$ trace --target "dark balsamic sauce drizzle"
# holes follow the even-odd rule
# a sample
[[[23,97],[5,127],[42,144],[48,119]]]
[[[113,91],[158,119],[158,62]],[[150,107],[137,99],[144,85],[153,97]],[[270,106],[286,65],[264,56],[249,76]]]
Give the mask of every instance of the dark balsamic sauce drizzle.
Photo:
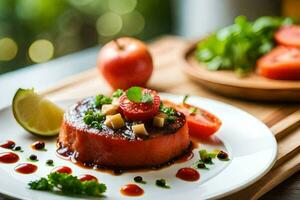
[[[197,148],[198,144],[194,142],[191,142],[188,148],[182,154],[163,164],[145,168],[129,168],[131,169],[125,168],[120,168],[108,167],[96,164],[92,162],[81,162],[78,160],[76,160],[77,154],[77,152],[70,151],[67,147],[63,147],[59,142],[58,144],[57,155],[62,158],[68,160],[72,161],[75,164],[81,167],[91,169],[97,170],[99,171],[108,173],[114,175],[120,175],[126,172],[141,172],[153,170],[158,170],[169,166],[175,163],[181,163],[189,160],[193,158],[193,152],[192,154],[193,149]]]

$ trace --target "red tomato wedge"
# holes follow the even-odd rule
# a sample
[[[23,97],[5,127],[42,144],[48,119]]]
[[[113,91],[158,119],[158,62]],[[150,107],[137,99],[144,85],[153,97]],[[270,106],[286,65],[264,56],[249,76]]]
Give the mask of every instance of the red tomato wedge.
[[[156,91],[148,89],[143,89],[142,93],[144,94],[147,93],[151,95],[153,99],[153,103],[138,103],[130,101],[124,93],[120,98],[120,107],[124,115],[130,120],[144,121],[154,116],[158,111],[160,103],[160,97],[158,96]]]
[[[185,103],[177,106],[178,109],[186,115],[189,130],[189,134],[193,137],[198,138],[206,138],[214,134],[220,127],[222,123],[221,122],[217,117],[205,110]]]
[[[270,52],[264,56],[260,58],[257,62],[257,68],[258,66],[257,73],[268,78],[274,79],[287,80],[300,80],[300,48],[291,47],[283,46],[277,46]]]
[[[281,45],[291,46],[292,47],[296,47],[300,48],[300,26],[298,25],[292,25],[290,26],[284,26],[279,29],[275,34],[275,38],[277,42]]]

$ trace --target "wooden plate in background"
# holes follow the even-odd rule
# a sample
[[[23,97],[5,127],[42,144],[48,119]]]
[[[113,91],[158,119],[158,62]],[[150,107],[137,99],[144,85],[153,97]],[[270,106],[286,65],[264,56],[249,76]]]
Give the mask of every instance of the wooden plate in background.
[[[240,78],[232,71],[227,70],[215,71],[208,71],[205,65],[197,61],[194,55],[196,44],[194,44],[185,51],[184,56],[186,64],[184,70],[190,78],[199,83],[204,87],[213,91],[219,93],[223,95],[235,97],[252,100],[267,101],[277,101],[296,102],[300,102],[300,81],[285,81],[268,79],[260,76],[253,72],[245,77]]]

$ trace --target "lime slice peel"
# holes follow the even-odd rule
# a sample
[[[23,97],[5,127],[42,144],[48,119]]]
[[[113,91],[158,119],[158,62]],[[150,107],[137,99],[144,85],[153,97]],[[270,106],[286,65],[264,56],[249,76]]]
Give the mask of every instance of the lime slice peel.
[[[63,118],[64,111],[58,106],[52,102],[40,95],[34,92],[34,89],[21,89],[20,87],[17,91],[13,99],[12,107],[14,116],[17,122],[26,130],[31,133],[43,136],[53,136],[58,134]]]

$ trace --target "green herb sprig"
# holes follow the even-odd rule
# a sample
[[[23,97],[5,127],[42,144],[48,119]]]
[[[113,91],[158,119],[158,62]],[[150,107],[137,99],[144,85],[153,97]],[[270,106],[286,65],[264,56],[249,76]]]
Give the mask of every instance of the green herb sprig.
[[[155,183],[157,186],[168,189],[170,188],[169,184],[168,186],[165,179],[157,179]]]
[[[196,161],[195,164],[194,162],[192,166],[193,168],[202,169],[209,170],[209,169],[206,165],[202,160],[200,160]]]
[[[83,119],[84,123],[95,128],[99,129],[103,128],[102,127],[101,121],[104,119],[105,115],[104,115],[98,111],[97,111],[90,110],[86,111],[84,116]]]
[[[214,164],[212,161],[213,158],[215,158],[215,155],[211,154],[210,154],[204,149],[202,150],[200,150],[199,153],[201,161],[206,164]]]
[[[182,101],[182,102],[184,105],[189,97],[189,95],[185,95]]]
[[[176,120],[175,113],[175,109],[171,108],[172,107],[167,107],[161,103],[159,107],[159,111],[167,115],[166,121],[170,123],[176,122],[174,121]]]
[[[134,179],[135,182],[137,183],[146,184],[147,183],[144,179],[143,181],[143,177],[139,176],[135,176]]]
[[[110,104],[112,103],[112,99],[111,98],[101,94],[100,95],[96,95],[95,98],[94,102],[95,106],[96,107],[98,108],[105,104]]]
[[[206,166],[208,165],[212,165],[214,164],[213,159],[215,159],[217,158],[222,161],[229,161],[228,154],[225,152],[221,150],[215,150],[211,152],[207,152],[207,150],[203,149],[198,151],[200,152],[199,153],[200,159],[194,163],[193,163],[192,167],[199,169],[204,169],[208,170],[210,169]]]
[[[106,190],[106,185],[102,183],[99,183],[95,181],[87,181],[81,182],[76,176],[68,175],[70,174],[61,173],[53,172],[55,173],[51,173],[46,177],[48,178],[42,178],[38,180],[30,182],[28,185],[29,185],[30,189],[35,190],[47,191],[52,192],[60,192],[66,195],[79,195],[88,196],[101,197]]]
[[[137,87],[135,86],[130,88],[126,91],[126,95],[128,99],[129,100],[136,103],[153,103],[153,98],[150,93],[143,93],[143,92],[141,87]]]
[[[124,92],[122,89],[117,89],[117,90],[113,92],[112,97],[117,98],[121,97]]]

